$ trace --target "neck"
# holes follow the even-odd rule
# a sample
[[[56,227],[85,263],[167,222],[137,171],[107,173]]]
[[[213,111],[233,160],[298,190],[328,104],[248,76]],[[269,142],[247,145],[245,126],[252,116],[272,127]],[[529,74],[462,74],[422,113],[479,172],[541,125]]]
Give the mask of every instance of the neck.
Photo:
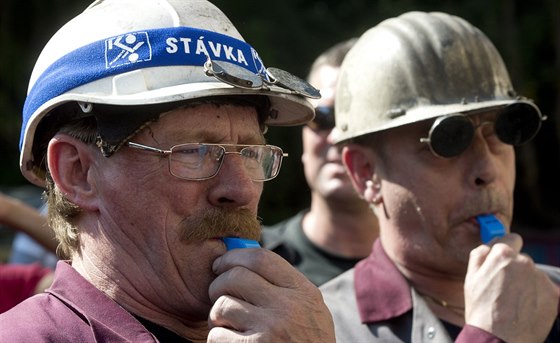
[[[397,264],[398,268],[418,294],[423,297],[427,304],[436,316],[441,319],[461,327],[465,325],[464,279],[457,278],[453,278],[444,273],[437,273],[430,271],[419,271],[412,270],[402,265]]]
[[[207,318],[197,319],[193,316],[189,321],[187,313],[181,314],[179,310],[154,301],[160,299],[155,295],[151,294],[148,290],[154,288],[146,284],[146,288],[142,289],[137,287],[143,281],[130,279],[130,274],[124,275],[114,266],[107,265],[104,261],[109,261],[110,257],[97,254],[101,249],[91,251],[84,249],[81,253],[73,256],[72,265],[80,274],[98,289],[112,299],[128,312],[148,320],[194,342],[205,342],[209,331]],[[160,276],[148,274],[149,269],[139,261],[126,261],[127,257],[123,255],[118,258],[123,264],[133,268],[139,268],[133,275],[142,275],[145,284],[147,279],[161,282]],[[183,299],[182,303],[189,305]]]
[[[340,201],[336,202],[330,202],[314,194],[313,193],[310,211],[304,216],[302,225],[304,233],[315,245],[331,253],[342,257],[351,258],[364,258],[370,254],[374,240],[378,237],[378,227],[377,218],[367,204],[359,199],[344,202]]]

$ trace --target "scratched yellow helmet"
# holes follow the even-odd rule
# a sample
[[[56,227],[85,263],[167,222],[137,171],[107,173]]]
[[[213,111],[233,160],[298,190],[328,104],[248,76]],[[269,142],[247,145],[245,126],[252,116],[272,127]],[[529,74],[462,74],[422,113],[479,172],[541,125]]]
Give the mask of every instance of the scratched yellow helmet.
[[[23,121],[20,143],[20,166],[24,177],[38,185],[43,185],[45,172],[44,157],[48,141],[63,123],[79,115],[94,115],[97,121],[103,151],[107,156],[117,150],[127,137],[133,134],[147,121],[187,100],[212,97],[248,97],[258,100],[263,112],[265,125],[295,125],[302,124],[313,118],[313,110],[306,97],[319,97],[319,92],[304,81],[280,69],[266,68],[255,49],[245,42],[228,18],[210,2],[203,0],[100,0],[93,3],[82,13],[66,24],[52,37],[41,53],[32,72],[23,113]]]

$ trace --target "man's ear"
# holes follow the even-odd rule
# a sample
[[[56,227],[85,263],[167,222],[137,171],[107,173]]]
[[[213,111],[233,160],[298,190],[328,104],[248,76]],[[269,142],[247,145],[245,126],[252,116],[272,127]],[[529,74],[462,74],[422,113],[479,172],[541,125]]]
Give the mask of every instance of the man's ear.
[[[95,189],[92,178],[92,168],[95,157],[96,150],[89,145],[77,139],[65,134],[58,134],[50,140],[47,151],[47,159],[50,173],[53,180],[63,195],[70,201],[81,208],[92,210],[97,210],[97,201]]]
[[[343,148],[342,155],[342,159],[348,174],[355,189],[361,197],[369,203],[376,203],[380,202],[381,196],[381,185],[376,174],[375,165],[372,152],[368,149],[360,145],[354,144],[349,144]]]

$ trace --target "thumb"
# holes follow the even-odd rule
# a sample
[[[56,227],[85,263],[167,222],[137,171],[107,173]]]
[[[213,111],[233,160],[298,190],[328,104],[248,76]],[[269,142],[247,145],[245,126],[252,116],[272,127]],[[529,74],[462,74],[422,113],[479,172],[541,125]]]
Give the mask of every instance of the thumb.
[[[497,244],[504,244],[508,245],[511,249],[517,253],[520,253],[523,246],[523,241],[522,237],[518,234],[514,233],[510,233],[501,237],[493,239],[493,240],[489,242],[490,247],[492,247]]]

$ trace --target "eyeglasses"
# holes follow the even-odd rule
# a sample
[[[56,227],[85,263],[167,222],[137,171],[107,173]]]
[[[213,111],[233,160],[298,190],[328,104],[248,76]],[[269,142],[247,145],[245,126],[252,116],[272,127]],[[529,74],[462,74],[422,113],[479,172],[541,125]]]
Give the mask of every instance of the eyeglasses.
[[[209,55],[204,65],[205,73],[225,83],[235,87],[247,89],[268,89],[269,86],[275,85],[279,87],[287,89],[295,93],[311,98],[317,99],[321,97],[320,92],[304,80],[283,70],[276,68],[267,68],[264,75],[259,73],[255,74],[237,65],[228,62],[211,60]]]
[[[288,156],[279,147],[271,145],[253,145],[219,144],[192,143],[176,145],[167,150],[160,149],[128,141],[127,146],[131,148],[138,149],[155,153],[168,157],[170,173],[177,178],[189,180],[205,180],[216,176],[222,166],[225,155],[230,154],[239,154],[242,158],[245,169],[253,181],[267,181],[275,178],[278,174],[281,166],[282,158]],[[234,151],[226,151],[227,148]]]
[[[484,121],[477,125],[474,124],[471,118],[463,114],[452,114],[443,116],[436,119],[431,128],[427,138],[420,138],[420,142],[428,144],[432,152],[437,156],[447,158],[455,157],[461,154],[469,147],[473,140],[476,129],[482,125],[492,124],[497,137],[504,143],[516,146],[521,145],[529,141],[538,133],[542,121],[546,119],[535,108],[528,104],[518,103],[509,106],[497,114],[494,121]]]
[[[310,128],[314,130],[332,130],[335,126],[334,107],[330,106],[319,106],[315,108],[315,116],[313,120],[307,123]]]

